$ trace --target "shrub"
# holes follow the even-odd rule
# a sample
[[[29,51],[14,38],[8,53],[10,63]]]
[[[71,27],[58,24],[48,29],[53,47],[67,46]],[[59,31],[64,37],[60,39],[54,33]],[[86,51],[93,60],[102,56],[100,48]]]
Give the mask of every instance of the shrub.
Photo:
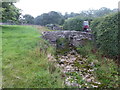
[[[91,51],[93,48],[92,44],[94,44],[90,41],[86,40],[86,44],[83,46],[84,45],[79,46],[76,48],[78,53],[79,53],[84,57],[90,54],[91,54]]]
[[[118,71],[119,69],[115,62],[114,63],[113,59],[110,59],[101,57],[101,52],[99,51],[94,52],[92,51],[94,48],[94,46],[92,42],[86,42],[88,43],[84,46],[78,47],[77,48],[78,53],[80,53],[80,55],[84,56],[87,60],[86,59],[85,64],[82,64],[82,65],[77,62],[75,62],[75,65],[80,68],[83,67],[88,67],[88,65],[89,64],[92,62],[95,64],[88,68],[90,68],[94,69],[95,70],[91,73],[94,75],[95,79],[96,80],[100,82],[101,84],[98,85],[98,88],[102,89],[103,88],[115,88],[119,87],[119,82],[120,84],[119,80]],[[79,79],[78,79],[79,81],[81,80]],[[88,82],[87,84],[89,84]]]
[[[83,20],[79,18],[70,18],[66,20],[63,26],[63,29],[66,30],[78,30],[78,31],[82,30]]]
[[[118,36],[117,38],[118,32],[118,14],[113,14],[100,18],[95,19],[91,24],[91,26],[93,33],[95,36],[95,40],[97,45],[99,49],[99,50],[103,51],[104,56],[105,55],[108,55],[112,57],[115,56],[119,55],[118,54]]]

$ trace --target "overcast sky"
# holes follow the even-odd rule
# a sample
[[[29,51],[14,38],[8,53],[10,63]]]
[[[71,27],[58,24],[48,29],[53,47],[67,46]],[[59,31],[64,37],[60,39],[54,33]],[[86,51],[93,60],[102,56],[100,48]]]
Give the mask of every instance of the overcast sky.
[[[79,13],[79,12],[83,10],[94,9],[98,9],[102,7],[106,7],[111,9],[118,8],[118,3],[120,0],[18,0],[20,1],[16,3],[15,6],[23,10],[22,12],[24,16],[24,14],[29,14],[35,17],[43,13],[48,13],[50,11],[54,11],[61,12],[63,14],[66,12],[70,13],[71,12]]]

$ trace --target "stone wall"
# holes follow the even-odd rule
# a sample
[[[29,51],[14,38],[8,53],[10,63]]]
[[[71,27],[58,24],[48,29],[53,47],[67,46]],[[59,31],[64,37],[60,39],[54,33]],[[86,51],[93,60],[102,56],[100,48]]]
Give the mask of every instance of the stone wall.
[[[89,32],[74,31],[49,31],[41,33],[43,34],[43,38],[49,41],[52,45],[56,45],[57,44],[56,41],[60,38],[64,38],[68,40],[71,45],[75,46],[84,45],[85,40],[92,40],[92,34]]]

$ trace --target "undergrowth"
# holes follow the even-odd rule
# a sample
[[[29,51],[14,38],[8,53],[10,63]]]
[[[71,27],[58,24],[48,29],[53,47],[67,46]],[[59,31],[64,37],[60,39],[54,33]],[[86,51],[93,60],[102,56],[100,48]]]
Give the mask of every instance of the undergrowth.
[[[107,57],[102,57],[102,52],[96,49],[94,48],[96,47],[94,47],[92,42],[88,41],[88,43],[86,45],[77,47],[77,50],[80,54],[81,55],[86,58],[87,58],[87,62],[90,63],[88,62],[92,62],[94,63],[94,67],[93,68],[95,69],[93,73],[96,79],[97,80],[101,83],[98,88],[118,88],[120,83],[119,81],[118,70],[119,69],[117,65],[114,61],[113,59],[105,58]]]

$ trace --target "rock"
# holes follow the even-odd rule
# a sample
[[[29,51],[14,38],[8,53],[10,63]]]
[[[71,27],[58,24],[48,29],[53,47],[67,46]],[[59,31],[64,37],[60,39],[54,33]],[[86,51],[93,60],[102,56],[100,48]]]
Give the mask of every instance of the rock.
[[[62,30],[62,27],[59,26],[55,24],[48,24],[45,26],[49,28],[47,29],[56,30]]]
[[[86,79],[87,82],[91,82],[93,80],[89,79]]]
[[[92,87],[98,87],[97,85],[102,84],[99,82],[95,81],[95,78],[93,74],[91,73],[95,70],[91,68],[88,69],[87,66],[92,67],[94,66],[94,62],[89,63],[85,63],[87,62],[87,58],[84,58],[79,55],[75,50],[71,50],[73,51],[68,52],[68,54],[64,55],[58,55],[57,58],[56,62],[57,60],[59,64],[55,65],[60,68],[62,73],[64,74],[61,76],[65,78],[64,84],[65,82],[65,85],[73,87],[80,87],[78,88],[83,87],[87,88]],[[82,80],[87,82],[83,82],[82,84],[77,83],[78,80],[79,82],[79,78],[76,77],[76,75],[76,74],[82,77]],[[74,65],[75,62],[79,62],[77,63],[82,66],[85,65],[85,67],[79,67]],[[50,53],[48,56],[49,59],[53,59],[50,61],[54,60],[54,58]],[[77,73],[74,75],[71,73],[73,73]],[[95,85],[92,85],[92,83],[95,84]],[[90,86],[87,85],[89,84]],[[67,73],[69,74],[66,74]]]
[[[74,31],[45,31],[47,32],[42,32],[43,38],[47,40],[52,44],[55,44],[56,43],[57,45],[56,40],[60,38],[64,38],[68,39],[69,43],[69,45],[77,46],[84,45],[84,42],[82,41],[87,40],[92,40],[92,34],[88,32]]]

